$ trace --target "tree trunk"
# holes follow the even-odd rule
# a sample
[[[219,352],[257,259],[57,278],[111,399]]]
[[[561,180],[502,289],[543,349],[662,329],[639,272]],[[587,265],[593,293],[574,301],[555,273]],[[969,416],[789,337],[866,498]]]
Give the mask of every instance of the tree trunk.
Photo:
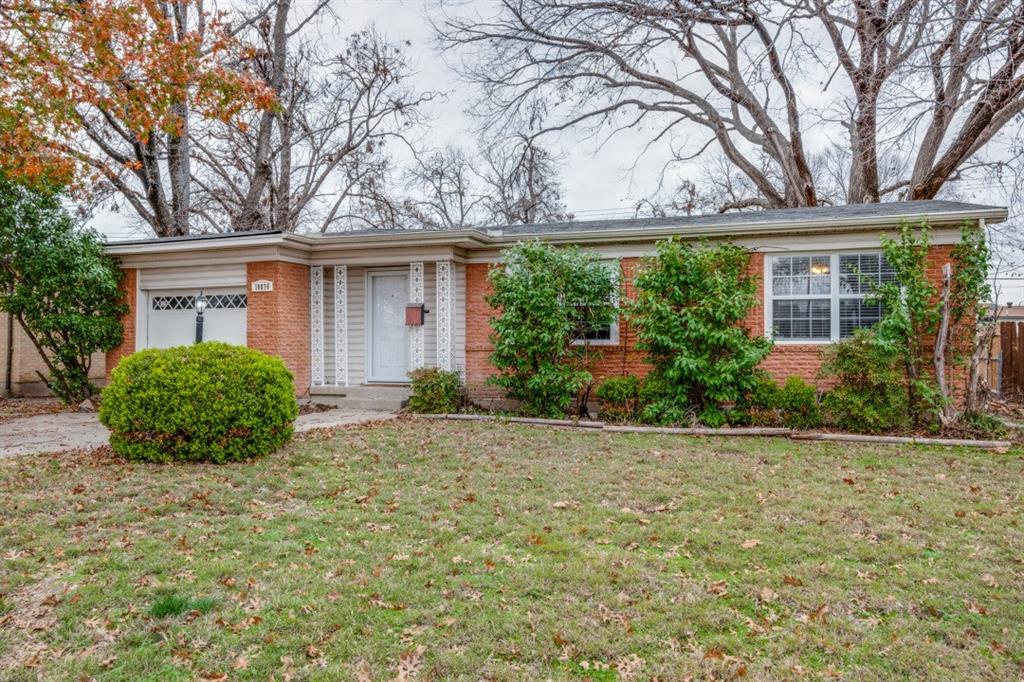
[[[935,342],[933,360],[937,386],[941,401],[939,409],[939,417],[942,425],[948,427],[955,423],[957,418],[956,409],[949,391],[946,373],[946,360],[949,337],[951,312],[950,307],[950,295],[952,284],[952,266],[949,262],[942,266],[942,287],[940,301],[940,323]]]
[[[858,113],[852,124],[851,135],[851,163],[847,199],[848,203],[875,203],[880,202],[877,145],[877,119],[876,115],[877,97],[875,92],[865,92],[860,94],[858,101]]]
[[[261,214],[261,206],[266,188],[271,180],[272,173],[271,152],[273,129],[277,116],[273,109],[267,108],[261,113],[254,162],[254,172],[247,192],[239,212],[235,219],[234,230],[239,231],[255,230],[266,227],[265,221]],[[269,64],[268,85],[280,99],[287,57],[287,21],[290,8],[290,0],[277,0],[271,40],[271,51],[267,58]]]

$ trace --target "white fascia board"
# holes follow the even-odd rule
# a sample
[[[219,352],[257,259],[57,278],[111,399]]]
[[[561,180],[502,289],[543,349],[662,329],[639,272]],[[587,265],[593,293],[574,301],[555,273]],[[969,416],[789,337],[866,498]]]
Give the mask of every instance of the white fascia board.
[[[302,250],[308,250],[315,240],[297,235],[281,234],[243,236],[233,235],[229,238],[219,239],[215,237],[198,239],[168,240],[155,239],[150,241],[119,244],[115,242],[107,244],[106,250],[109,255],[116,256],[142,255],[146,254],[193,253],[199,251],[206,251],[230,249],[241,249],[262,246],[280,246],[287,243]]]

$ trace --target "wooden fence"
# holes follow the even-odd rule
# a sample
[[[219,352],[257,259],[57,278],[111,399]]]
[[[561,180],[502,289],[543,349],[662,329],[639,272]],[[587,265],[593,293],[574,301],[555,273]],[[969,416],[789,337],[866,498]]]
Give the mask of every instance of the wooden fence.
[[[1024,321],[1004,321],[999,323],[999,337],[1000,361],[999,382],[990,386],[1003,395],[1024,393]]]

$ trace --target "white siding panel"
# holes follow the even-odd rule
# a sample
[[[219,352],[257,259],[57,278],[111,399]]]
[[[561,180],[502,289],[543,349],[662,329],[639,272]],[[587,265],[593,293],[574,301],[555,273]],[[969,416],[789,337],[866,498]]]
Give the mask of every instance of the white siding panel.
[[[424,296],[423,300],[429,313],[425,316],[424,325],[424,367],[433,367],[437,366],[437,319],[436,302],[437,298],[436,273],[436,263],[427,261],[424,265]]]
[[[357,266],[348,266],[348,276],[349,360],[350,385],[358,385],[365,382],[365,318],[365,268]]]
[[[143,290],[158,289],[205,289],[217,287],[247,287],[246,264],[165,268],[147,268],[139,270],[139,288]]]

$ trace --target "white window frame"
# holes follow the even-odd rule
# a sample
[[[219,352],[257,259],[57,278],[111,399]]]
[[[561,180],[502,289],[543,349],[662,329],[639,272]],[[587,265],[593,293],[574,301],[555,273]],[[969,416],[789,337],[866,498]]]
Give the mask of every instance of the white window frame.
[[[577,339],[573,341],[573,345],[606,346],[616,346],[620,345],[620,311],[619,313],[620,302],[619,289],[621,285],[621,261],[618,259],[610,259],[606,260],[601,260],[602,264],[610,266],[610,270],[615,284],[613,291],[612,304],[616,311],[615,316],[609,327],[609,338],[593,340]]]
[[[851,255],[883,255],[881,251],[877,250],[830,251],[806,251],[766,254],[764,260],[763,280],[764,284],[764,324],[765,336],[779,345],[823,345],[840,341],[840,299],[866,299],[870,295],[843,295],[840,291],[840,257]],[[773,301],[786,300],[830,299],[830,336],[826,339],[805,338],[801,339],[774,339]],[[772,273],[775,258],[794,257],[813,257],[823,256],[829,258],[830,274],[830,294],[822,294],[774,295],[773,291],[774,283]]]

